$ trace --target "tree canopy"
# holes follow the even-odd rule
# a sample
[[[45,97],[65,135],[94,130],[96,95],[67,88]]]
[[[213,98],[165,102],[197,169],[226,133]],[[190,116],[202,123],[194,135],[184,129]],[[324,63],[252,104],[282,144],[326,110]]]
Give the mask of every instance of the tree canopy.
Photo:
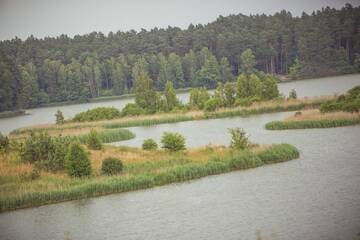
[[[137,82],[150,80],[153,89],[163,90],[169,80],[175,88],[200,86],[214,89],[219,82],[225,83],[233,80],[242,73],[248,78],[259,70],[269,74],[290,74],[294,78],[300,78],[348,73],[360,70],[360,34],[359,30],[360,8],[346,4],[342,9],[324,8],[310,14],[303,13],[299,18],[284,10],[271,15],[256,15],[246,16],[241,14],[224,17],[220,15],[217,20],[208,24],[191,25],[186,29],[171,27],[164,29],[155,28],[148,31],[147,30],[110,33],[106,35],[98,31],[83,35],[50,37],[40,39],[30,36],[25,41],[18,38],[0,41],[0,111],[22,108],[34,107],[50,102],[72,101],[111,95],[119,95],[131,92],[136,92]]]

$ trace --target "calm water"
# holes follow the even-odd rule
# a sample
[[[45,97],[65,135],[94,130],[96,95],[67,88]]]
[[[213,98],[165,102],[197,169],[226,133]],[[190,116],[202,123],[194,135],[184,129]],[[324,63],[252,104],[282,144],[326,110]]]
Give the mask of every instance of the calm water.
[[[230,127],[244,127],[251,135],[251,141],[263,143],[279,143],[284,142],[293,144],[301,150],[301,159],[278,164],[270,165],[254,169],[207,177],[202,179],[145,190],[71,202],[62,203],[0,214],[0,239],[185,239],[256,239],[259,235],[264,239],[322,239],[326,240],[339,239],[358,239],[360,232],[360,126],[329,129],[300,130],[275,132],[263,130],[263,124],[269,120],[280,119],[292,113],[277,113],[244,118],[220,119],[160,125],[147,128],[136,128],[136,133],[145,132],[139,137],[157,137],[159,132],[169,129],[180,132],[187,136],[188,145],[197,146],[210,142],[214,143],[227,144],[229,139],[226,129]]]
[[[112,106],[121,109],[128,103],[133,101],[133,99],[129,99],[124,99],[106,102],[80,104],[64,106],[41,108],[28,110],[26,111],[32,115],[20,116],[12,118],[0,119],[0,132],[7,134],[11,131],[17,128],[29,126],[36,124],[54,123],[55,119],[55,114],[58,109],[64,113],[65,118],[72,118],[76,113],[88,110],[89,109],[101,106],[105,106],[109,107]],[[360,75],[346,75],[348,76],[333,77],[292,82],[279,84],[279,91],[287,96],[291,89],[296,89],[299,97],[326,95],[331,95],[335,93],[342,93],[353,87],[353,86],[360,85]],[[188,101],[189,95],[188,93],[181,93],[177,95],[184,103]]]

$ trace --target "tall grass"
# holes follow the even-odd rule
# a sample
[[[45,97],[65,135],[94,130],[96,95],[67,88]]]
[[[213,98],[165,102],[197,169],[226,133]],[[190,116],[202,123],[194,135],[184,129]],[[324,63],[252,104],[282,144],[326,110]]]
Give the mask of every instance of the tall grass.
[[[247,150],[238,152],[233,152],[231,155],[222,157],[214,157],[207,161],[194,161],[190,159],[178,158],[161,161],[156,161],[152,163],[146,163],[129,165],[125,166],[125,170],[124,175],[118,176],[88,179],[74,180],[74,183],[62,188],[42,192],[38,191],[10,197],[0,196],[0,212],[20,208],[29,207],[58,202],[85,198],[108,194],[112,193],[116,193],[148,188],[156,186],[199,178],[210,175],[223,173],[231,171],[256,167],[266,164],[285,161],[299,157],[299,151],[294,147],[287,144],[279,144],[256,151]]]
[[[162,118],[142,119],[135,119],[116,123],[106,124],[102,126],[105,128],[122,128],[140,126],[150,126],[159,124],[172,123],[188,121],[191,121],[196,119],[195,117],[186,115],[177,115],[175,116],[165,116]]]
[[[126,129],[110,129],[112,130],[107,130],[99,131],[97,134],[102,143],[107,143],[122,141],[127,140],[134,138],[135,138],[135,134],[132,132]],[[69,137],[75,140],[77,140],[81,143],[87,143],[88,141],[89,134],[80,134],[82,135],[73,136]]]
[[[360,118],[356,118],[358,119],[327,119],[311,120],[289,121],[273,121],[266,124],[265,127],[268,130],[280,130],[297,129],[318,128],[330,128],[346,126],[360,124]]]

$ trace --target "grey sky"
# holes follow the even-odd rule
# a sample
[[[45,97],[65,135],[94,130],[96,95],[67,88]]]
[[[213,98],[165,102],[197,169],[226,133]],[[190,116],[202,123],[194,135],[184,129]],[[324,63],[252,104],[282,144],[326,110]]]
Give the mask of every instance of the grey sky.
[[[17,36],[23,39],[32,34],[36,37],[57,36],[63,33],[70,36],[87,33],[94,31],[101,31],[106,34],[110,31],[115,32],[119,30],[125,31],[131,29],[140,30],[141,28],[150,29],[156,26],[160,27],[175,26],[185,28],[190,24],[207,23],[214,20],[220,15],[225,15],[242,13],[246,15],[260,13],[271,14],[282,9],[290,10],[294,15],[300,15],[302,11],[309,13],[324,6],[339,8],[348,2],[355,6],[359,5],[359,0],[263,0],[259,1],[255,0],[145,0],[32,0],[0,0],[0,39],[10,39]]]

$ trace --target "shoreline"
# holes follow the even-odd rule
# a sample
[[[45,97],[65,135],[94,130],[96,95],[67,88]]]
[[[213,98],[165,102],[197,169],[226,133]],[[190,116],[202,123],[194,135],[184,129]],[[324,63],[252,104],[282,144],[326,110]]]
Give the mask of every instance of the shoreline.
[[[70,179],[70,182],[74,182],[71,187],[67,187],[39,192],[29,192],[18,196],[4,197],[0,198],[0,213],[18,209],[34,207],[68,201],[95,197],[118,193],[127,192],[144,189],[197,179],[212,175],[224,174],[228,172],[242,170],[288,161],[299,158],[299,150],[294,146],[287,144],[274,144],[265,148],[244,150],[235,152],[230,155],[223,155],[219,154],[211,156],[207,156],[207,160],[202,160],[190,159],[185,162],[182,161],[168,160],[161,164],[157,164],[162,168],[156,168],[149,170],[143,169],[144,164],[138,163],[133,166],[140,171],[138,174],[101,177],[91,179]],[[163,163],[170,164],[163,169]]]

